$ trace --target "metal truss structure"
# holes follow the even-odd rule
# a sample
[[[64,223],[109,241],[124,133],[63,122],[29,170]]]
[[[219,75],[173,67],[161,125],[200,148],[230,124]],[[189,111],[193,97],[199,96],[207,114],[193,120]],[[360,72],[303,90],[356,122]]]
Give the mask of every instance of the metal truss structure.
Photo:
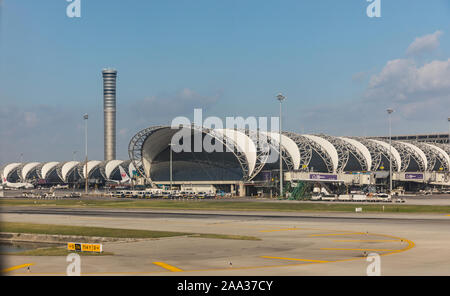
[[[155,132],[165,127],[161,126],[153,126],[140,131],[131,139],[128,148],[128,153],[129,157],[136,169],[140,175],[145,177],[150,180],[150,177],[145,174],[144,170],[143,159],[143,155],[142,151],[145,140]]]
[[[322,146],[308,138],[301,135],[289,132],[283,132],[283,134],[287,136],[293,140],[297,145],[299,149],[301,157],[301,161],[300,168],[304,169],[308,168],[312,158],[312,151],[314,150],[321,158],[325,164],[329,173],[334,173],[334,167],[332,162],[331,157],[328,153]]]
[[[424,172],[426,169],[426,164],[422,158],[415,150],[401,142],[396,141],[392,141],[392,147],[394,147],[399,153],[401,157],[401,167],[400,171],[402,172],[406,172],[407,171],[410,164],[412,158],[416,162],[419,168],[418,171]]]
[[[336,170],[339,174],[343,171],[347,164],[349,159],[350,147],[351,145],[347,143],[341,139],[334,137],[322,134],[318,134],[317,136],[321,137],[332,143],[336,150],[338,154],[338,166]],[[352,150],[357,150],[353,148]]]
[[[442,172],[448,175],[450,171],[450,145],[437,143],[428,143],[413,139],[392,140],[392,150],[387,138],[347,137],[336,137],[322,134],[314,135],[303,135],[291,132],[273,132],[244,129],[215,129],[192,125],[181,125],[174,129],[169,126],[153,126],[142,130],[132,137],[128,146],[129,161],[114,160],[102,161],[92,160],[88,162],[88,174],[92,179],[94,171],[99,170],[95,174],[96,178],[105,180],[109,179],[112,172],[120,165],[124,167],[132,177],[136,173],[152,182],[150,175],[152,163],[159,154],[167,150],[174,134],[185,128],[188,135],[196,137],[200,134],[202,140],[209,139],[230,154],[222,159],[215,155],[193,153],[187,158],[200,164],[198,168],[206,174],[216,174],[210,168],[230,169],[233,177],[245,182],[254,180],[266,166],[272,168],[276,165],[268,165],[282,160],[287,171],[313,171],[312,164],[321,166],[317,171],[336,174],[355,169],[359,163],[361,171],[375,172],[382,169],[382,162],[391,159],[393,172]],[[49,179],[51,183],[60,181],[66,183],[69,175],[76,181],[85,179],[84,172],[86,163],[77,161],[55,162],[35,162],[22,163],[16,162],[4,165],[0,170],[1,175],[8,180],[24,182],[31,178]],[[55,171],[60,180],[55,180]],[[208,176],[211,180],[216,176]],[[280,146],[280,136],[283,141]]]
[[[438,161],[441,165],[439,169],[441,169],[444,171],[449,171],[450,165],[450,160],[446,157],[444,148],[448,148],[450,151],[449,145],[443,144],[439,144],[433,143],[433,144],[421,142],[412,142],[410,143],[416,146],[424,152],[427,158],[428,163],[427,167],[427,171],[432,172]]]
[[[369,151],[371,155],[372,161],[372,167],[369,169],[372,171],[376,171],[380,168],[382,159],[382,156],[384,156],[388,159],[390,158],[390,154],[389,150],[384,147],[377,144],[371,141],[366,138],[358,137],[354,137],[352,138],[363,144]],[[399,170],[398,169],[399,165],[391,153],[392,159],[392,165],[393,171]]]

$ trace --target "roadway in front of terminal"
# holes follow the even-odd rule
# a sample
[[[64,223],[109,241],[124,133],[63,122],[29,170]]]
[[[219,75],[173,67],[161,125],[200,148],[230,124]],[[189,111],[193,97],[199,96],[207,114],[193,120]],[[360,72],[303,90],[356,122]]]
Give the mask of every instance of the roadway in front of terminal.
[[[104,243],[104,251],[113,252],[114,256],[81,256],[81,275],[87,275],[287,275],[366,275],[369,264],[365,255],[375,253],[381,255],[381,275],[450,275],[450,216],[439,214],[345,213],[307,213],[220,211],[101,209],[38,208],[28,207],[2,207],[1,212],[1,221],[117,228],[240,235],[260,237],[259,241],[220,239],[189,237],[185,236],[124,242]],[[8,275],[65,275],[68,264],[65,257],[51,257],[3,256],[4,266],[20,268],[8,271]],[[31,263],[30,272],[20,267]]]

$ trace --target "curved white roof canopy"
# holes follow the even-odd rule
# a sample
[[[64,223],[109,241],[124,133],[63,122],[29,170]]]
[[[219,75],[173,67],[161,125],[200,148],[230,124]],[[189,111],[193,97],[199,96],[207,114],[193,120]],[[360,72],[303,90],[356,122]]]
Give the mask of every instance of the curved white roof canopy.
[[[22,163],[11,163],[7,165],[6,165],[3,170],[2,175],[4,178],[8,178],[9,174],[14,170],[18,168]]]
[[[447,162],[448,166],[449,168],[450,166],[450,157],[448,153],[446,151],[439,147],[432,144],[427,143],[423,143],[443,155]]]
[[[397,171],[400,172],[401,170],[401,163],[402,165],[401,157],[398,151],[392,146],[391,147],[391,152],[393,157],[397,164]],[[389,151],[390,147],[391,146],[387,143],[386,142],[372,139],[367,139],[383,147]]]
[[[169,127],[162,127],[155,131],[149,136],[147,137],[142,145],[142,157],[145,174],[148,176],[150,176],[151,167],[153,159],[160,153],[167,148],[171,141],[174,135],[179,132],[183,133],[182,129],[184,129],[190,133],[191,131],[190,127],[184,127],[176,129]],[[129,169],[129,171],[131,167],[131,163]]]
[[[366,160],[367,164],[368,170],[370,170],[372,166],[372,158],[370,152],[367,148],[367,147],[363,145],[363,144],[356,140],[344,137],[339,137],[339,138],[353,146],[363,155]]]
[[[322,147],[328,154],[330,156],[333,166],[333,172],[336,172],[338,165],[339,159],[337,151],[333,145],[327,140],[323,138],[317,136],[311,135],[301,135],[311,140]]]
[[[416,152],[422,159],[425,166],[424,169],[426,172],[428,165],[428,163],[427,158],[425,154],[421,149],[414,145],[410,143],[398,141],[396,141],[396,142],[404,145],[410,148]]]
[[[41,169],[41,173],[42,179],[46,179],[48,173],[55,168],[56,168],[59,163],[60,162],[48,162],[43,165]]]
[[[24,180],[26,180],[28,175],[30,171],[37,167],[40,163],[38,162],[32,162],[24,165],[21,172],[21,178]]]
[[[235,144],[239,150],[243,152],[247,160],[248,166],[249,166],[249,170],[248,174],[251,175],[256,166],[257,154],[257,149],[255,144],[252,139],[242,132],[236,130],[230,129],[214,129],[215,132],[221,134],[225,137],[232,139]]]
[[[282,134],[281,135],[281,144],[290,156],[292,161],[294,165],[295,170],[299,169],[300,165],[301,155],[300,157],[300,152],[297,145],[293,140],[286,136]],[[277,144],[275,145],[279,145],[279,140],[280,134],[276,132],[264,132],[260,131],[260,133],[266,134],[269,138]]]
[[[142,157],[145,173],[149,176],[152,160],[167,147],[171,141],[177,142],[179,139],[172,139],[176,133],[181,132],[181,136],[184,129],[190,135],[193,128],[192,126],[180,126],[179,128],[163,127],[153,132],[144,142],[142,146]],[[257,148],[252,139],[243,132],[232,129],[214,129],[212,135],[210,136],[217,137],[222,141],[227,138],[232,141],[227,142],[230,144],[233,142],[236,146],[237,150],[241,152],[244,156],[248,165],[248,175],[251,175],[255,169],[257,160]],[[198,128],[194,128],[194,131],[199,132],[207,133],[207,131],[202,131]],[[137,170],[133,167],[129,167],[130,175],[132,175],[132,170]]]
[[[123,161],[121,160],[111,160],[110,162],[109,160],[105,166],[105,175],[107,179],[110,179],[110,177],[112,173],[119,165],[123,163]]]
[[[88,161],[87,166],[87,176],[89,176],[89,175],[93,169],[94,169],[103,162],[95,160],[94,160],[90,161]],[[83,167],[83,177],[86,178],[86,164],[84,164]]]
[[[69,161],[64,164],[61,169],[61,175],[64,182],[66,182],[67,176],[68,173],[80,163],[81,162],[75,161]]]

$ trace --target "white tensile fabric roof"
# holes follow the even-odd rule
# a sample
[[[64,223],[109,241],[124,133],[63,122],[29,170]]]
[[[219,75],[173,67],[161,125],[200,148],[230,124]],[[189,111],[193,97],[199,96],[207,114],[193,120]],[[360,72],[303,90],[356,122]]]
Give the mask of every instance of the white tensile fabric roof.
[[[64,182],[67,178],[67,174],[75,167],[80,163],[77,161],[69,161],[62,166],[61,173]]]
[[[414,150],[422,159],[425,165],[425,170],[427,170],[428,164],[427,158],[425,154],[421,149],[414,145],[410,143],[397,141],[397,142],[409,147],[410,148]]]
[[[215,132],[223,134],[224,137],[231,138],[238,147],[240,151],[244,153],[246,158],[249,165],[249,174],[250,176],[255,168],[257,156],[257,149],[255,144],[252,139],[242,132],[236,130],[230,129],[214,129]]]
[[[43,165],[41,171],[41,175],[43,179],[46,179],[47,175],[48,172],[55,168],[56,168],[59,163],[60,162],[48,162]]]
[[[338,165],[339,159],[337,151],[333,144],[328,141],[325,139],[317,136],[311,135],[301,135],[317,143],[318,144],[327,152],[331,159],[333,166],[333,172],[336,172]]]
[[[108,161],[105,167],[105,174],[107,179],[110,179],[111,174],[119,165],[123,163],[123,161],[121,160],[110,160],[112,161]]]
[[[427,145],[431,148],[434,149],[444,156],[444,157],[446,160],[449,167],[450,167],[450,155],[444,150],[437,146],[436,146],[428,143],[424,143]]]
[[[5,178],[7,178],[10,173],[15,169],[19,167],[22,164],[20,163],[10,163],[5,166],[3,170],[2,175]]]
[[[341,139],[348,143],[352,145],[363,155],[366,160],[369,171],[372,166],[372,158],[369,150],[361,143],[356,140],[344,137],[340,137],[340,139]]]
[[[88,161],[87,166],[87,175],[86,173],[86,165],[83,165],[83,170],[82,168],[83,173],[83,177],[86,178],[86,176],[89,176],[92,170],[102,163],[101,161],[95,160],[91,160],[93,161]]]
[[[26,179],[29,172],[40,164],[39,162],[33,162],[25,164],[23,168],[22,169],[21,176],[24,181]]]
[[[387,149],[387,150],[391,149],[391,152],[394,157],[395,162],[396,161],[398,169],[398,172],[402,171],[401,170],[401,166],[402,162],[401,157],[398,151],[392,146],[390,147],[391,146],[387,143],[382,141],[371,139],[367,139],[369,140]]]
[[[283,147],[288,153],[289,154],[294,165],[294,169],[299,169],[301,158],[301,156],[297,145],[293,140],[286,136],[282,134],[281,135],[281,144]],[[274,141],[279,145],[279,140],[280,134],[276,132],[261,132],[266,134]]]

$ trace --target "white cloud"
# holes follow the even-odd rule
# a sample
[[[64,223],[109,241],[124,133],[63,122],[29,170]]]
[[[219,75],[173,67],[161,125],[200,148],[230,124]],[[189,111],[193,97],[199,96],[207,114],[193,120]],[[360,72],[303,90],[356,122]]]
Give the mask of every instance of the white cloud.
[[[380,73],[371,77],[368,88],[365,96],[372,99],[377,98],[389,99],[393,101],[412,101],[420,99],[424,100],[434,97],[447,95],[450,90],[450,59],[442,61],[436,60],[418,67],[414,61],[407,59],[396,59],[398,60],[389,61]]]
[[[421,37],[417,37],[413,43],[408,47],[407,52],[408,55],[419,55],[424,53],[433,51],[434,50],[439,47],[439,37],[443,34],[442,31],[437,30],[435,33],[426,35]]]
[[[306,128],[314,132],[324,132],[339,135],[382,135],[387,133],[387,119],[386,108],[390,107],[395,109],[395,114],[392,119],[395,127],[393,132],[397,134],[413,133],[441,132],[447,127],[446,122],[450,109],[450,58],[446,60],[435,60],[425,63],[419,63],[414,56],[436,49],[439,45],[439,38],[443,32],[438,31],[433,34],[417,38],[408,48],[409,57],[387,61],[381,71],[370,76],[367,86],[360,100],[344,101],[307,108],[302,111],[302,120]],[[365,71],[352,76],[352,81],[363,81]]]

